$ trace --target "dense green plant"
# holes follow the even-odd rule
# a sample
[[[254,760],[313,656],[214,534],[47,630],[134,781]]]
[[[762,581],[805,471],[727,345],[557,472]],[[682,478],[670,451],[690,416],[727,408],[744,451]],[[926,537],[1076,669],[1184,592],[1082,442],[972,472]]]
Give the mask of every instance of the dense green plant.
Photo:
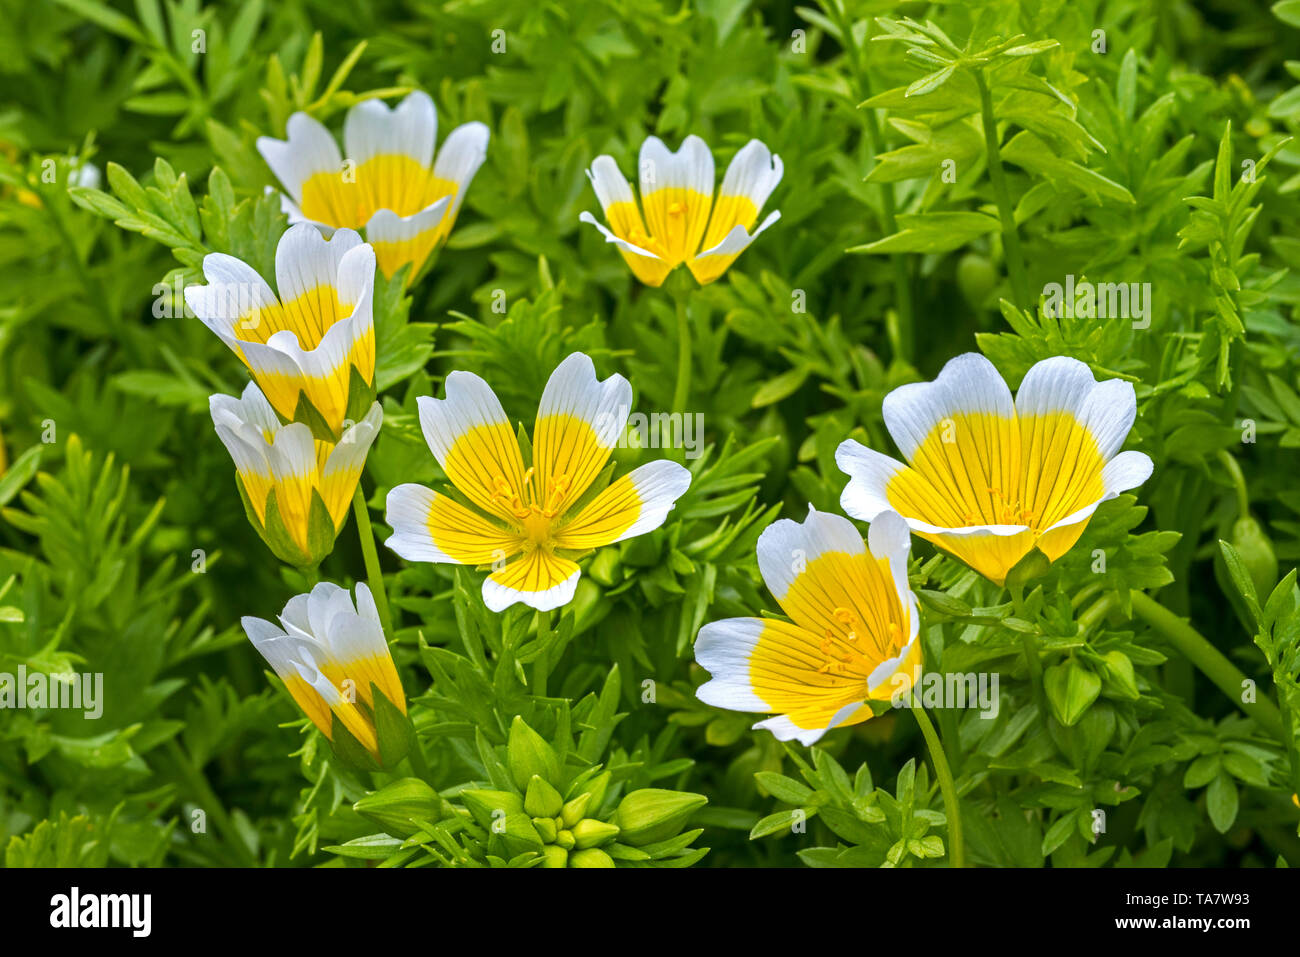
[[[893,708],[804,749],[697,700],[692,644],[703,623],[773,607],[754,566],[757,535],[778,516],[837,510],[845,479],[833,456],[845,437],[889,451],[880,402],[893,387],[933,376],[951,355],[979,348],[1013,384],[1039,359],[1066,354],[1136,386],[1139,415],[1129,443],[1155,460],[1147,484],[1100,507],[1077,546],[1051,567],[1025,567],[1002,588],[917,540],[912,565],[928,672],[999,674],[998,713],[932,708],[960,801],[966,863],[985,866],[1213,865],[1299,863],[1300,545],[1300,287],[1299,6],[985,0],[960,5],[820,0],[817,9],[769,3],[482,3],[142,0],[0,0],[0,432],[0,672],[103,673],[103,717],[39,707],[0,714],[0,836],[7,865],[382,865],[927,866],[951,864],[953,826],[913,714]],[[204,254],[229,252],[269,275],[285,220],[254,142],[303,109],[337,129],[349,105],[419,88],[436,100],[442,130],[472,119],[489,125],[493,141],[446,248],[420,283],[376,279],[377,385],[385,420],[361,484],[376,517],[393,485],[443,478],[420,435],[416,397],[440,394],[448,371],[470,369],[490,381],[513,421],[530,422],[550,370],[576,350],[630,379],[639,412],[672,409],[683,327],[690,336],[688,411],[703,413],[704,437],[688,491],[659,531],[597,550],[562,612],[486,611],[474,570],[403,562],[379,549],[413,738],[391,765],[369,770],[337,753],[266,674],[238,624],[241,615],[272,616],[312,578],[275,560],[249,523],[206,407],[211,392],[238,393],[246,377],[227,349],[185,310],[181,289],[201,281]],[[772,202],[783,214],[720,281],[675,299],[634,282],[619,256],[577,217],[599,207],[583,170],[602,152],[630,171],[647,134],[674,145],[693,132],[727,157],[754,136],[783,157],[786,172]],[[1145,315],[1119,318],[1049,307],[1048,288],[1071,281],[1150,284]],[[318,574],[344,584],[368,577],[354,518]],[[618,448],[619,473],[658,455]]]

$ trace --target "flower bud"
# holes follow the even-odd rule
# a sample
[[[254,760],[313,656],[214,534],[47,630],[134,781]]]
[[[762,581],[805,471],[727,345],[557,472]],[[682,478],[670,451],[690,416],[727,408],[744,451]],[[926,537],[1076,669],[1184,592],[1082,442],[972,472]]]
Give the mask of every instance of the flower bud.
[[[578,849],[592,848],[608,842],[618,836],[619,828],[616,824],[602,822],[592,818],[588,818],[580,821],[571,829]]]
[[[564,868],[568,866],[569,852],[562,848],[552,844],[543,848],[543,859],[542,867],[550,869],[559,868]]]
[[[552,818],[559,814],[563,803],[562,795],[551,785],[535,773],[527,785],[527,790],[524,802],[524,809],[532,817]]]
[[[568,865],[574,868],[612,868],[616,866],[612,858],[603,851],[597,848],[588,848],[576,851],[569,856]]]
[[[385,832],[397,837],[408,837],[419,831],[412,821],[438,821],[440,800],[436,791],[419,778],[404,778],[389,783],[379,790],[366,795],[354,804],[354,811],[383,828]]]
[[[707,803],[706,796],[692,793],[650,788],[631,792],[621,800],[613,820],[621,828],[620,841],[633,846],[652,844],[675,836],[695,810]]]
[[[559,761],[551,745],[524,722],[517,714],[512,722],[508,738],[507,753],[509,768],[516,785],[522,789],[527,788],[534,774],[548,781],[559,777]]]

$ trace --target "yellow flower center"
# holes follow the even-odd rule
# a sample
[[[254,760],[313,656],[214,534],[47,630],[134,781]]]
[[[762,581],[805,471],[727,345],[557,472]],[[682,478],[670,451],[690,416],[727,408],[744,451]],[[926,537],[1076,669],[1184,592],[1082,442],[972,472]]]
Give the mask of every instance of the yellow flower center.
[[[571,477],[564,474],[554,476],[543,492],[539,484],[532,481],[535,474],[535,468],[528,468],[524,474],[523,495],[514,490],[504,474],[498,474],[493,481],[491,492],[491,502],[505,507],[517,520],[522,531],[533,545],[547,545],[551,543],[553,527],[572,483]],[[540,497],[542,501],[533,501],[534,496]]]

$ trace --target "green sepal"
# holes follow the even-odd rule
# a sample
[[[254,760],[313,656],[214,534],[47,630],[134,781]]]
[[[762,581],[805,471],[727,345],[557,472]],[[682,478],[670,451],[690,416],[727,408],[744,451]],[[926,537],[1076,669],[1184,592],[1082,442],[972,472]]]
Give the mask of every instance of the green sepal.
[[[1032,581],[1045,575],[1050,569],[1051,563],[1047,556],[1035,546],[1010,569],[1006,577],[1005,583],[1008,588],[1023,587]]]
[[[336,713],[331,712],[331,744],[334,754],[342,763],[356,770],[371,771],[381,771],[381,767],[375,758],[345,726]]]
[[[331,426],[303,391],[299,391],[292,421],[307,425],[316,439],[333,444],[337,443],[341,436],[341,428],[337,434]]]
[[[318,490],[313,488],[311,506],[309,510],[307,536],[310,565],[317,565],[332,552],[338,531]],[[343,515],[345,522],[347,513]]]
[[[313,567],[332,550],[334,538],[333,527],[318,492],[313,489],[313,500],[309,523],[309,544],[312,536],[312,523],[318,522],[320,517],[317,511],[318,501],[330,531],[328,543],[317,555],[314,548],[311,553],[304,552],[293,540],[280,514],[276,492],[274,488],[269,491],[265,505],[265,522],[259,522],[246,489],[241,479],[236,474],[236,481],[248,520],[271,551],[280,560],[299,569]],[[320,544],[318,528],[317,543]]]
[[[355,424],[365,418],[376,398],[377,393],[372,383],[366,382],[360,371],[355,365],[350,365],[348,400],[345,407],[344,416],[344,424]],[[342,432],[346,429],[340,429],[340,439]]]
[[[393,769],[410,751],[416,745],[414,728],[409,716],[383,694],[372,681],[371,688],[373,699],[374,721],[382,767]]]

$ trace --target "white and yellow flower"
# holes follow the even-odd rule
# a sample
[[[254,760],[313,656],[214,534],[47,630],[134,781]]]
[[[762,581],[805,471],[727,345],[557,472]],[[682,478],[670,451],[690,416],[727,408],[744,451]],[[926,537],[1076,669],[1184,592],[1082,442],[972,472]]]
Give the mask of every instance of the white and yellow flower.
[[[1153,470],[1149,456],[1137,451],[1119,452],[1136,418],[1136,394],[1130,382],[1114,379],[1097,382],[1085,362],[1058,356],[1038,362],[1027,373],[1015,399],[990,360],[975,352],[949,360],[934,382],[904,385],[886,396],[883,405],[884,424],[908,463],[904,464],[849,439],[836,450],[837,465],[851,477],[840,500],[845,513],[867,522],[888,508],[904,516],[914,533],[946,550],[998,585],[1003,584],[1009,571],[1036,546],[1052,562],[1074,546],[1099,504],[1145,482]]]
[[[288,120],[286,141],[260,136],[256,147],[290,196],[282,197],[282,208],[293,222],[310,222],[328,235],[336,228],[363,229],[385,276],[391,278],[403,264],[412,264],[406,279],[413,281],[431,254],[450,234],[472,179],[485,159],[490,133],[484,123],[470,122],[453,129],[434,158],[438,115],[429,95],[415,90],[391,110],[381,99],[365,100],[349,109],[343,128],[344,157],[327,128],[306,113],[296,112]]]
[[[334,539],[343,526],[369,450],[383,423],[380,403],[374,402],[363,419],[345,430],[338,444],[317,440],[303,423],[283,424],[255,383],[249,383],[241,398],[220,394],[210,396],[210,412],[217,434],[235,461],[238,485],[251,522],[278,558],[299,567],[314,566],[332,550]]]
[[[335,719],[376,759],[380,756],[374,716],[376,690],[405,715],[406,707],[404,693],[386,641],[373,597],[365,583],[357,583],[355,607],[347,589],[322,581],[309,592],[291,598],[279,616],[280,625],[248,615],[240,621],[250,641],[286,686],[296,703],[326,737],[335,741]]]
[[[772,211],[751,235],[762,207],[783,176],[783,163],[760,140],[752,139],[732,158],[715,201],[715,173],[713,156],[704,140],[691,134],[673,154],[658,137],[647,137],[640,150],[640,209],[629,184],[612,157],[604,154],[594,160],[588,174],[609,226],[605,227],[588,211],[579,218],[595,227],[618,248],[636,277],[649,286],[660,286],[673,269],[684,262],[701,286],[717,280],[761,231],[779,219],[780,211]]]
[[[696,661],[712,675],[696,692],[706,704],[737,711],[777,713],[753,726],[770,730],[780,740],[796,739],[810,745],[831,729],[868,720],[873,715],[868,701],[887,701],[917,678],[921,662],[918,606],[908,581],[909,529],[899,515],[883,511],[871,525],[866,546],[852,523],[842,516],[810,510],[804,523],[781,519],[763,531],[756,549],[762,578],[789,620],[774,618],[732,618],[704,625],[695,644]]]
[[[565,604],[573,597],[581,570],[573,559],[587,552],[658,528],[691,481],[688,469],[664,459],[643,465],[598,491],[593,488],[626,424],[632,401],[631,385],[619,374],[599,382],[591,358],[574,352],[555,369],[543,391],[531,440],[531,462],[525,462],[514,430],[495,394],[485,381],[468,371],[454,371],[446,378],[446,399],[418,398],[423,437],[463,501],[412,483],[393,488],[387,498],[387,521],[395,533],[385,543],[406,560],[494,567],[483,586],[483,600],[492,611],[501,611],[519,601],[543,612]]]
[[[319,438],[337,442],[347,421],[359,418],[374,399],[375,345],[372,307],[375,263],[374,252],[354,230],[340,229],[327,241],[314,227],[304,224],[289,227],[277,244],[275,264],[277,294],[251,266],[230,255],[214,253],[203,258],[206,285],[185,288],[186,305],[243,361],[275,410],[287,421],[305,422]]]

